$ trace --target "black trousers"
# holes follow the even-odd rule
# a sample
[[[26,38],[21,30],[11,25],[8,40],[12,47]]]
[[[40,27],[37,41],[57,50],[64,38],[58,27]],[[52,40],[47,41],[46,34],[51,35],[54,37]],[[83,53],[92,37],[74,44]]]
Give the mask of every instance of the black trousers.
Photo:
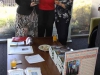
[[[59,17],[59,22],[55,22],[57,31],[58,37],[59,42],[63,45],[66,45],[68,34],[69,25],[70,21],[69,20],[66,24],[66,19],[60,18]]]
[[[39,10],[38,21],[38,37],[42,37],[46,36],[47,37],[51,37],[52,35],[53,29],[53,25],[55,17],[54,10],[49,10],[51,11],[47,10]]]

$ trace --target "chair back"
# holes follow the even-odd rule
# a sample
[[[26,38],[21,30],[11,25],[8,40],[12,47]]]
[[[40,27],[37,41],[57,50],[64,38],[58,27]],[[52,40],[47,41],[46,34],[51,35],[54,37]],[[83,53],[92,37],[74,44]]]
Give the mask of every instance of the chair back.
[[[97,25],[98,27],[98,25],[100,22],[100,17],[94,17],[96,18],[91,18],[90,25],[89,35],[88,40],[88,44],[90,43],[89,39],[90,41],[90,36],[93,30]]]

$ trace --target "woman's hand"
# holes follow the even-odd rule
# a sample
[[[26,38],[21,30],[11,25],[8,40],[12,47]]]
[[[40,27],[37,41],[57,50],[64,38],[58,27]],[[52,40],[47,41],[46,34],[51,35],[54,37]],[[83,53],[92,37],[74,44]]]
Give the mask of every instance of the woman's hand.
[[[61,3],[59,0],[55,0],[55,4],[60,6],[64,8],[65,10],[66,6],[65,8],[65,4]]]
[[[55,4],[58,5],[60,4],[59,0],[55,0]]]
[[[37,5],[35,2],[31,2],[30,6],[34,6]]]

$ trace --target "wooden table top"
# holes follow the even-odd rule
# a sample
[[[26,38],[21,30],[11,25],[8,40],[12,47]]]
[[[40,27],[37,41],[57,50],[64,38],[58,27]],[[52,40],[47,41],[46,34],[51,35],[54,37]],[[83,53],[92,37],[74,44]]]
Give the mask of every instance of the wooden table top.
[[[44,38],[40,37],[42,38],[33,38],[33,45],[32,45],[34,52],[33,54],[23,54],[11,55],[7,55],[7,69],[10,70],[11,69],[10,62],[11,60],[15,58],[21,60],[22,62],[22,64],[18,64],[17,67],[17,68],[21,68],[24,69],[28,67],[40,67],[41,69],[42,75],[60,75],[60,74],[56,66],[52,60],[49,54],[49,52],[45,52],[38,49],[38,46],[43,44],[54,45],[62,45],[58,42],[54,42],[52,41],[52,37],[48,37]],[[26,61],[25,56],[30,55],[36,55],[34,54],[38,54],[46,61],[33,64],[30,64]]]

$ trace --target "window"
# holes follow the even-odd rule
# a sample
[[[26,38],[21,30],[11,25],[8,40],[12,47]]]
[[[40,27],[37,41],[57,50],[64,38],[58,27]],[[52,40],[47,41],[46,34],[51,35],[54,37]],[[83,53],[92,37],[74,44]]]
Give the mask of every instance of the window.
[[[81,35],[87,35],[89,32],[89,27],[91,15],[91,11],[92,1],[90,0],[74,0],[73,8],[72,15],[72,19],[70,24],[71,26],[71,34],[72,36]]]

